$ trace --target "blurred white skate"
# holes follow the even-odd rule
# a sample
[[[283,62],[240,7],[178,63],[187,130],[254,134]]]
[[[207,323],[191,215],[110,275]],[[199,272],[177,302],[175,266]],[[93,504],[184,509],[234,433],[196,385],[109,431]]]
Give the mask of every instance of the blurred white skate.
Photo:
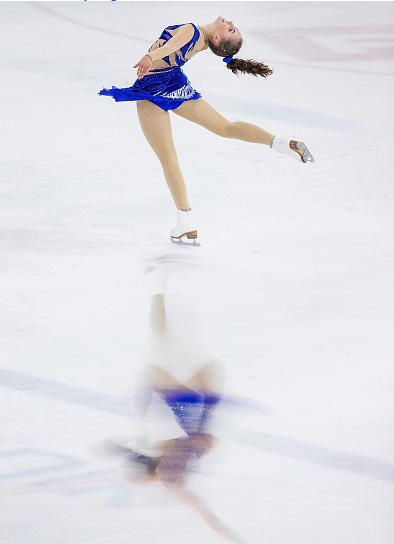
[[[153,261],[149,262],[146,262],[143,270],[144,274],[144,281],[146,290],[149,295],[154,296],[159,294],[163,294],[165,291],[167,280],[167,272],[166,268],[164,264]]]

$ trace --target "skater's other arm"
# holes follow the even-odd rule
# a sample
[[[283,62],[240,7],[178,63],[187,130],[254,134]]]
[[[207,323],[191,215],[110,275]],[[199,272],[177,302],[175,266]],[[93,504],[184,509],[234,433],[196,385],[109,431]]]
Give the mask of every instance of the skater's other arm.
[[[171,39],[167,41],[165,45],[154,50],[148,53],[152,60],[153,61],[158,60],[173,53],[179,49],[191,40],[194,34],[194,27],[189,23],[181,27],[178,31]]]
[[[154,61],[161,59],[173,53],[178,50],[192,39],[194,32],[194,27],[190,24],[185,24],[171,39],[167,41],[165,45],[149,52],[140,59],[132,68],[138,68],[137,73],[137,78],[142,78],[150,69]]]

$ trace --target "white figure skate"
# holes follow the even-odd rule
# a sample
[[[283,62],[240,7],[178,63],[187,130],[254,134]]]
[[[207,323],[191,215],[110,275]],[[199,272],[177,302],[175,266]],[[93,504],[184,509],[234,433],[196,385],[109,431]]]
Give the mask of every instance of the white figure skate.
[[[145,288],[148,294],[152,296],[159,295],[164,293],[166,289],[167,277],[167,272],[164,264],[152,261],[145,264],[143,269],[145,282]]]
[[[197,241],[197,229],[194,222],[191,210],[186,211],[177,209],[177,225],[170,232],[171,241],[179,245],[194,246],[201,246]]]
[[[292,157],[297,160],[305,163],[310,162],[315,162],[314,158],[308,149],[304,142],[299,142],[295,140],[289,140],[282,138],[274,137],[272,144],[272,148],[280,154],[284,154]]]

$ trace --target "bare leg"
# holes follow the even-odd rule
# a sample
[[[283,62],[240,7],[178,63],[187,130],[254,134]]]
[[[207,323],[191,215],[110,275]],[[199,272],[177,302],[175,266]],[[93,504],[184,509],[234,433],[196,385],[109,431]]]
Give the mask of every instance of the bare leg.
[[[224,378],[224,369],[222,364],[218,361],[211,361],[206,364],[184,384],[191,389],[197,391],[214,393],[220,395],[222,390]]]
[[[164,298],[162,294],[157,294],[152,297],[152,301],[150,311],[150,316],[149,316],[151,331],[156,337],[161,338],[165,334],[166,330],[166,312],[164,302]]]
[[[142,418],[146,411],[150,402],[153,392],[156,387],[177,387],[182,386],[170,374],[154,364],[145,366],[138,379],[138,388],[135,397],[135,404],[138,415]],[[152,298],[149,317],[151,331],[154,338],[158,343],[159,349],[163,349],[162,343],[165,339],[167,330],[167,325],[166,312],[163,294],[155,294]]]
[[[172,492],[179,500],[188,505],[196,511],[214,531],[222,535],[229,541],[236,544],[245,544],[245,541],[238,535],[212,512],[201,498],[193,494],[182,487],[175,486],[177,487],[169,487]]]
[[[226,119],[203,99],[184,102],[181,106],[172,111],[176,114],[204,127],[214,133],[223,137],[242,140],[248,142],[263,144],[271,146],[274,136],[264,129],[256,125],[250,123],[238,121],[232,122]]]
[[[148,100],[137,101],[137,110],[140,123],[143,132],[148,142],[160,161],[166,181],[171,193],[176,206],[181,210],[190,210],[185,183],[178,161],[177,155],[173,141],[169,113],[163,110],[149,101]]]

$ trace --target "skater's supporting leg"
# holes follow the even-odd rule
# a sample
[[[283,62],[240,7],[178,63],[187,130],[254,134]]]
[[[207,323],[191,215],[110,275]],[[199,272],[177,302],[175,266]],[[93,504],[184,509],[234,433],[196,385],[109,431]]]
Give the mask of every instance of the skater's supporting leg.
[[[150,314],[149,318],[151,330],[154,335],[160,338],[165,334],[166,330],[166,314],[163,295],[161,294],[156,294],[152,297],[152,301],[150,310]]]
[[[151,147],[157,156],[162,166],[165,178],[177,208],[181,210],[190,210],[185,183],[178,161],[177,155],[173,141],[169,113],[163,110],[149,101],[143,100],[137,102],[137,111],[141,127],[146,138]]]
[[[180,116],[200,125],[214,133],[223,137],[242,140],[247,142],[263,144],[271,146],[274,137],[271,133],[256,125],[250,123],[238,121],[234,122],[229,121],[218,112],[203,99],[184,102],[180,107],[172,111]]]

